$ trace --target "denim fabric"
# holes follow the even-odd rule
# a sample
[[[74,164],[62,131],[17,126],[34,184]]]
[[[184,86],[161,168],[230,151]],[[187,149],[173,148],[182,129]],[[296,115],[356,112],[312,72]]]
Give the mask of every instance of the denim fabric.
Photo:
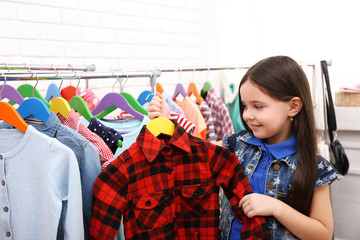
[[[267,173],[265,185],[265,195],[273,197],[281,200],[286,197],[291,185],[297,162],[297,152],[283,158],[274,160],[271,162]],[[250,180],[258,164],[262,154],[260,147],[249,143],[248,140],[254,136],[246,131],[241,131],[229,137],[225,136],[223,140],[223,146],[227,148],[237,155],[239,161],[248,179]],[[318,172],[315,189],[321,186],[332,183],[333,181],[341,179],[342,177],[328,161],[319,155],[318,154],[317,161]],[[291,233],[273,217],[266,217],[270,229],[272,233],[273,239],[299,239]],[[220,225],[222,239],[229,239],[231,228],[234,218],[228,202],[227,202],[222,210]],[[274,188],[268,187],[271,182]],[[279,164],[280,168],[278,166],[274,167],[274,166]]]
[[[0,190],[0,203],[2,211],[0,215],[0,239],[37,239],[41,240],[56,239],[58,232],[58,228],[62,214],[67,217],[63,219],[61,235],[66,239],[84,239],[81,188],[79,168],[73,151],[56,140],[41,133],[31,126],[28,126],[25,134],[16,129],[0,129],[0,177],[1,181]],[[67,207],[63,208],[63,202],[66,202]]]
[[[80,172],[81,182],[82,196],[85,231],[87,234],[87,226],[89,226],[91,215],[91,210],[93,187],[95,181],[100,172],[102,171],[100,161],[98,149],[82,136],[72,129],[63,125],[58,118],[55,113],[52,112],[45,124],[40,121],[34,121],[35,118],[26,118],[27,122],[44,134],[53,138],[54,138],[74,151],[77,160]],[[0,124],[0,128],[13,128],[9,124],[4,123]],[[63,207],[66,209],[66,202]]]

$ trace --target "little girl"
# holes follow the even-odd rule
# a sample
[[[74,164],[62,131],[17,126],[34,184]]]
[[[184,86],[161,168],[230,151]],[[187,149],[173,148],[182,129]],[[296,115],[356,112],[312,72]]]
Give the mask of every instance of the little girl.
[[[333,220],[329,189],[329,184],[342,177],[327,160],[317,154],[317,148],[315,124],[309,84],[305,74],[297,62],[287,56],[276,56],[261,60],[250,68],[241,80],[239,88],[240,111],[242,122],[246,129],[231,136],[225,136],[221,144],[236,154],[254,192],[243,197],[238,204],[249,218],[256,216],[265,216],[274,239],[331,239],[333,232]],[[237,220],[231,212],[230,206],[227,202],[222,210],[221,223],[222,239],[240,239],[242,223]],[[166,117],[168,109],[160,97],[153,97],[153,103],[149,105],[148,112],[150,118],[156,117],[160,115]]]

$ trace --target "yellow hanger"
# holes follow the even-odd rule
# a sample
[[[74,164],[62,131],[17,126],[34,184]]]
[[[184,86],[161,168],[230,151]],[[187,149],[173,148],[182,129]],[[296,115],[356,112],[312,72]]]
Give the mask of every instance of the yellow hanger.
[[[56,114],[60,113],[63,117],[67,118],[68,116],[68,114],[71,109],[71,108],[68,102],[62,97],[56,97],[52,102],[50,107],[50,111],[55,113]]]
[[[157,117],[149,122],[146,127],[152,134],[156,137],[162,133],[163,134],[169,135],[171,136],[173,134],[175,127],[174,123],[171,121],[165,118],[161,117]]]

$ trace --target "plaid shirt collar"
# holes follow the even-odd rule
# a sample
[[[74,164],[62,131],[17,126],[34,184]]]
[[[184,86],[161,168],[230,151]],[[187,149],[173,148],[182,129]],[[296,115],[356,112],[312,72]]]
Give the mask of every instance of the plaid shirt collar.
[[[187,152],[191,151],[189,144],[189,139],[187,134],[183,128],[179,126],[176,122],[172,121],[175,125],[174,133],[170,138],[168,142],[166,143],[162,141],[156,137],[144,126],[138,136],[136,141],[139,147],[142,151],[147,159],[150,163],[154,161],[157,156],[162,150],[165,146],[170,144],[179,148]]]

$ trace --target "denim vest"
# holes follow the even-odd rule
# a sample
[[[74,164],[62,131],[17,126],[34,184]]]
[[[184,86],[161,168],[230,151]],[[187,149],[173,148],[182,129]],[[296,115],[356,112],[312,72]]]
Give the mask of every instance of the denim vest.
[[[290,189],[297,162],[297,152],[282,159],[277,159],[272,161],[267,171],[265,186],[265,195],[273,197],[282,200],[286,197]],[[258,164],[262,154],[262,151],[259,146],[252,145],[247,142],[253,135],[244,130],[236,133],[229,137],[225,136],[223,140],[223,146],[227,148],[237,155],[239,161],[249,181]],[[333,181],[341,179],[342,177],[329,162],[319,155],[317,156],[317,169],[318,167],[315,189],[320,186],[332,183]],[[221,212],[220,226],[221,230],[221,239],[229,239],[232,223],[234,219],[229,202],[226,202]],[[272,232],[273,239],[298,239],[273,217],[268,216],[266,219],[271,232]]]

